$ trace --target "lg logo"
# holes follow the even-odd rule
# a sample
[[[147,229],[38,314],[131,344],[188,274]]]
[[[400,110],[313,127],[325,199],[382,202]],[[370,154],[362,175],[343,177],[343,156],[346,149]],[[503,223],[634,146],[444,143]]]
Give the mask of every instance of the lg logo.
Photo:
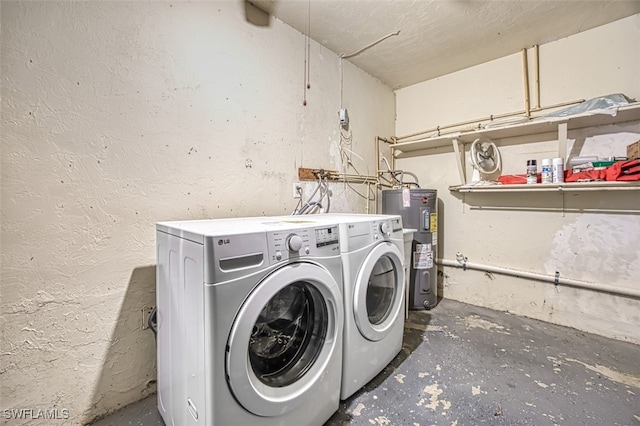
[[[222,246],[223,245],[228,244],[230,243],[230,239],[219,239],[218,241],[218,245]]]

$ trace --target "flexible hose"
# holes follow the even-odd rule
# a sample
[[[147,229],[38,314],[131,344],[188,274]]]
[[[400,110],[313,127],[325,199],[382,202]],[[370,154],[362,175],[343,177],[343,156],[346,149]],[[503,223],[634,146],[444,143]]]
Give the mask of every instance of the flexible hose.
[[[305,212],[310,206],[312,201],[308,201],[296,212],[294,212],[294,215],[299,215],[304,214],[304,210]],[[320,176],[319,179],[318,184],[313,192],[309,198],[309,200],[312,200],[313,198],[321,187],[322,182],[322,178]]]
[[[154,307],[151,312],[148,318],[147,323],[148,326],[154,334],[154,336],[157,340],[157,307]]]

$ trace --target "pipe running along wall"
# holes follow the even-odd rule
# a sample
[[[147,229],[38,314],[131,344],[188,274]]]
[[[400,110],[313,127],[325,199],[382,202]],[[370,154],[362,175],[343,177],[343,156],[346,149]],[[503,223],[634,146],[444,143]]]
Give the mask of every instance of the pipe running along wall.
[[[555,285],[563,285],[622,296],[640,299],[640,289],[625,288],[612,286],[606,284],[563,278],[558,273],[554,276],[543,274],[487,265],[468,262],[465,257],[457,260],[441,259],[436,260],[437,265],[467,269],[471,269],[486,272],[496,273],[521,278],[525,278],[554,284]]]
[[[540,104],[540,70],[539,47],[537,44],[533,46],[534,52],[534,90],[536,103],[535,107],[531,108],[530,89],[528,54],[528,48],[521,49],[524,93],[524,109],[522,110],[499,114],[493,114],[489,116],[439,126],[425,130],[405,135],[393,137],[393,143],[404,142],[427,139],[431,138],[431,135],[425,137],[424,134],[436,132],[439,135],[453,133],[455,128],[464,126],[473,125],[475,128],[459,129],[457,131],[465,131],[474,130],[480,126],[482,122],[488,121],[492,122],[497,119],[508,118],[525,114],[528,119],[532,118],[532,113],[537,112],[542,112],[551,109],[555,109],[582,103],[584,99],[559,103],[542,107]]]

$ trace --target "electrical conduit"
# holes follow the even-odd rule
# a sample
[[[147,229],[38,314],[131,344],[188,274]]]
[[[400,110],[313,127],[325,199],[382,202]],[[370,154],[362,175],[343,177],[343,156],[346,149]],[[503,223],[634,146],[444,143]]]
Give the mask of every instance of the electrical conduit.
[[[624,288],[565,278],[560,277],[559,271],[555,276],[512,269],[468,262],[466,257],[458,255],[456,260],[440,259],[436,261],[438,265],[465,269],[469,269],[500,274],[551,283],[558,285],[564,285],[572,287],[585,289],[617,295],[640,299],[640,289]]]

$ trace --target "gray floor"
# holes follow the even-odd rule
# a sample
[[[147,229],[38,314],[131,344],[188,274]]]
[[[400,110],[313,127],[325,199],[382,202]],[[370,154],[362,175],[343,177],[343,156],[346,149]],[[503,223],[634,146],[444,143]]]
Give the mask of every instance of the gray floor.
[[[325,426],[350,425],[479,425],[640,425],[640,346],[608,339],[572,329],[443,299],[433,311],[412,311],[405,325],[405,336],[403,350],[384,371],[351,398],[344,402]],[[155,395],[96,422],[95,426],[118,425],[163,425],[155,406]]]

